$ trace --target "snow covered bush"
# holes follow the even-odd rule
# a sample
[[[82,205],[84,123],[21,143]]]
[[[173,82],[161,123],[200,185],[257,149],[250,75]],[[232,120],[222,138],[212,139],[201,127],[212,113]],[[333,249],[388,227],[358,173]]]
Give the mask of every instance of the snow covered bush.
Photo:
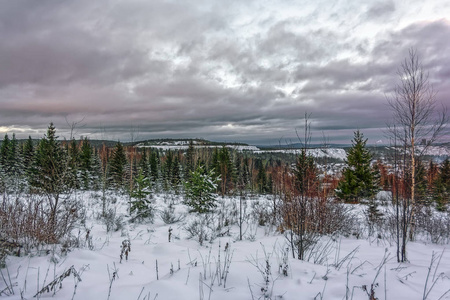
[[[161,212],[160,210],[160,216],[162,220],[165,224],[173,224],[178,222],[182,220],[183,218],[183,216],[181,215],[177,215],[175,212],[175,208],[173,204],[171,202],[166,208],[165,206]]]
[[[0,222],[1,234],[0,238],[7,238],[8,242],[16,244],[23,249],[22,253],[29,253],[32,249],[36,249],[44,244],[57,243],[69,237],[73,228],[79,217],[78,213],[80,204],[75,201],[67,200],[61,203],[59,209],[55,212],[55,216],[51,215],[47,206],[41,196],[31,196],[14,198],[4,195],[0,207]],[[55,227],[52,222],[54,216],[57,222]]]
[[[107,209],[103,218],[102,219],[104,223],[106,226],[106,231],[109,232],[115,232],[120,231],[123,227],[124,225],[123,216],[121,216],[117,215],[116,210],[115,208],[110,208],[108,209]]]

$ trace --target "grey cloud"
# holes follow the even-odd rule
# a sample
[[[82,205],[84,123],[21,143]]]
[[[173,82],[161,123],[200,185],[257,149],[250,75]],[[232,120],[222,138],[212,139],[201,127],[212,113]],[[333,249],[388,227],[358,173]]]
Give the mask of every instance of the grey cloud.
[[[385,19],[385,17],[393,15],[392,14],[396,8],[395,3],[391,0],[386,1],[378,2],[371,6],[366,13],[365,17],[369,19]]]
[[[185,136],[246,141],[276,141],[281,137],[295,137],[295,128],[302,125],[301,119],[305,111],[313,113],[315,130],[335,132],[339,136],[358,128],[371,132],[383,126],[387,115],[384,94],[391,92],[397,76],[395,72],[410,46],[416,46],[439,93],[439,99],[448,102],[450,73],[448,57],[450,25],[446,19],[412,24],[400,30],[389,29],[379,33],[375,39],[351,35],[352,26],[366,20],[376,24],[393,18],[399,8],[395,2],[375,2],[359,10],[360,3],[355,1],[345,5],[336,4],[328,11],[317,5],[327,5],[327,1],[312,4],[269,1],[266,7],[255,1],[195,1],[191,2],[130,0],[94,1],[28,1],[16,0],[0,2],[0,33],[4,41],[0,44],[0,126],[13,125],[43,129],[52,120],[65,131],[65,118],[72,120],[86,119],[83,134],[98,138],[106,135],[116,139],[127,140],[134,127],[138,125],[141,138]],[[279,8],[288,5],[305,6],[306,15],[284,17]],[[353,57],[339,57],[344,52],[354,53]]]

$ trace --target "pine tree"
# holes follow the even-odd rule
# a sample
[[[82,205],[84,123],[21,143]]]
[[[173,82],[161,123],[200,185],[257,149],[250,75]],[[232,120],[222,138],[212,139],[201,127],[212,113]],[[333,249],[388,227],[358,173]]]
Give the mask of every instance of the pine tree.
[[[235,172],[233,166],[230,153],[227,147],[223,146],[220,150],[215,150],[213,156],[213,160],[212,165],[216,174],[220,175],[220,193],[222,197],[229,192],[233,186],[233,181]]]
[[[130,213],[135,215],[133,219],[137,219],[142,220],[148,218],[153,218],[153,212],[150,200],[147,198],[150,193],[149,187],[150,185],[148,178],[144,176],[142,170],[140,170],[138,175],[134,179],[134,186],[133,191],[131,195],[132,200],[130,202]]]
[[[297,159],[295,172],[296,178],[296,186],[300,195],[303,197],[307,197],[312,191],[317,182],[317,170],[315,162],[313,156],[309,155],[306,149],[302,149],[300,154]]]
[[[179,190],[179,186],[181,182],[180,171],[180,162],[178,154],[174,159],[172,167],[171,181],[172,187],[176,192]]]
[[[150,178],[150,172],[149,161],[147,153],[147,150],[144,148],[142,152],[141,157],[139,163],[139,168],[145,178]]]
[[[174,158],[173,151],[169,150],[166,155],[164,164],[163,169],[163,178],[164,182],[163,183],[163,187],[165,191],[169,191],[171,187],[172,179],[172,175],[174,162]]]
[[[204,213],[211,211],[212,209],[216,207],[215,198],[214,194],[217,189],[217,185],[218,179],[212,170],[205,174],[204,169],[199,165],[196,170],[190,174],[190,180],[185,183],[185,195],[186,199],[185,203],[190,206],[193,212]]]
[[[450,202],[450,160],[447,158],[442,164],[439,170],[440,171],[435,183],[434,184],[433,198],[436,203],[436,208],[441,211],[445,211],[446,208]]]
[[[31,138],[31,136],[29,136],[29,137],[23,145],[22,152],[23,161],[24,169],[24,173],[28,176],[30,175],[32,163],[34,158],[34,147],[33,142]]]
[[[110,160],[109,169],[110,178],[112,185],[116,188],[124,188],[124,181],[127,163],[127,160],[124,148],[122,143],[118,142],[116,145]]]
[[[66,184],[67,172],[67,167],[66,154],[61,147],[59,142],[57,141],[56,130],[52,122],[50,123],[45,136],[40,140],[36,150],[33,169],[33,176],[31,179],[31,185],[44,193],[57,195],[67,190]]]
[[[257,176],[257,180],[258,188],[259,193],[264,194],[268,192],[268,180],[266,172],[266,169],[263,162],[261,161],[259,164],[258,172]]]
[[[371,198],[376,194],[378,187],[376,180],[376,175],[373,168],[371,167],[372,155],[366,147],[367,140],[358,129],[354,134],[354,138],[352,141],[352,146],[348,152],[346,161],[347,166],[343,171],[343,177],[336,190],[336,195],[340,198],[348,202],[358,202],[362,198]]]
[[[10,152],[11,143],[7,133],[5,135],[0,148],[0,164],[6,174],[8,167],[8,163]]]
[[[10,141],[8,136],[6,133],[5,135],[0,148],[0,192],[4,193],[4,191],[8,185],[7,180],[8,182],[8,170],[7,172],[8,167],[7,163],[8,161],[8,157],[10,145]]]
[[[67,151],[68,155],[68,162],[69,172],[70,178],[68,178],[68,183],[71,188],[78,189],[80,188],[80,183],[81,179],[79,177],[80,154],[80,152],[77,143],[75,139],[72,139],[68,145]]]
[[[150,155],[150,166],[151,180],[154,184],[155,183],[158,181],[159,177],[159,167],[158,169],[159,163],[159,156],[157,150],[156,151],[152,151]]]
[[[185,172],[184,176],[185,180],[189,180],[190,175],[195,169],[195,165],[196,163],[194,155],[195,155],[195,150],[194,145],[192,139],[191,141],[190,139],[188,148],[186,152],[186,163]]]
[[[93,171],[94,157],[92,148],[87,138],[85,138],[82,143],[80,152],[79,157],[79,167],[82,187],[86,190],[90,189],[92,187]]]
[[[61,147],[59,142],[57,141],[56,130],[52,122],[50,123],[45,136],[40,141],[37,147],[33,167],[33,176],[30,177],[31,181],[30,184],[39,192],[45,195],[48,202],[49,210],[49,216],[48,227],[49,234],[46,242],[56,242],[58,238],[66,233],[65,230],[70,230],[70,227],[65,227],[63,231],[58,225],[58,215],[60,212],[61,203],[60,195],[69,192],[69,186],[67,185],[68,171],[67,155]]]

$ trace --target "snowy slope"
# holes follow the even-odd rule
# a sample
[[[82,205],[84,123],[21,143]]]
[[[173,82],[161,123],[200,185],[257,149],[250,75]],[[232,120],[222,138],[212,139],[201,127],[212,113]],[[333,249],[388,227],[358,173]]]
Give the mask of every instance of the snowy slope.
[[[318,149],[308,149],[307,151],[309,155],[319,158],[320,157],[327,157],[339,159],[344,160],[346,157],[346,153],[344,149],[340,148],[326,148],[322,149],[316,148]],[[273,153],[286,153],[295,154],[297,155],[301,153],[301,149],[282,149],[280,150],[264,150],[256,151],[256,153],[270,152]]]
[[[2,270],[5,279],[0,281],[0,291],[6,291],[10,294],[9,299],[31,299],[40,290],[73,266],[81,278],[80,283],[71,275],[62,281],[62,286],[53,296],[53,291],[41,293],[37,298],[46,299],[179,299],[235,299],[272,299],[368,299],[366,291],[373,284],[375,295],[378,299],[422,299],[425,289],[430,292],[427,299],[439,299],[450,287],[450,253],[444,252],[445,246],[421,243],[408,243],[408,253],[411,263],[400,264],[396,262],[394,245],[382,240],[365,240],[352,237],[333,239],[324,236],[321,243],[329,245],[314,252],[309,262],[293,259],[284,237],[269,227],[262,227],[248,222],[245,227],[243,242],[238,239],[238,229],[235,225],[229,228],[229,234],[216,238],[212,243],[206,242],[202,247],[195,239],[189,239],[185,229],[195,218],[195,214],[188,214],[185,206],[174,196],[161,195],[152,200],[160,212],[170,203],[174,204],[176,214],[185,216],[184,220],[167,226],[158,216],[153,224],[125,224],[122,230],[107,234],[105,227],[97,217],[101,208],[100,198],[87,193],[78,196],[79,200],[86,202],[88,215],[86,227],[91,228],[92,250],[87,248],[85,228],[80,227],[78,235],[82,246],[65,255],[59,254],[57,246],[49,249],[53,255],[22,257],[7,257],[7,269]],[[127,238],[132,243],[128,261],[119,261],[121,242]],[[432,269],[430,276],[427,280],[428,269],[433,253],[443,253],[438,270]],[[125,214],[128,205],[125,198],[118,198],[117,204],[109,204],[120,214]],[[238,199],[225,198],[224,209],[236,204]],[[256,201],[263,202],[268,200],[262,199],[248,200],[247,207]],[[231,257],[228,270],[225,262],[227,254]],[[172,228],[172,241],[168,241],[169,228]],[[9,285],[14,294],[7,289],[5,282]],[[440,299],[450,299],[449,293]],[[319,263],[321,256],[327,258]],[[283,269],[287,270],[287,277],[283,273]]]
[[[173,150],[187,150],[189,146],[190,145],[183,144],[179,144],[181,145],[145,145],[147,146],[142,145],[138,145],[135,147],[144,148],[150,148],[159,149],[164,151]],[[225,147],[239,151],[257,151],[260,149],[255,146],[239,145],[225,145]],[[215,145],[196,145],[193,147],[198,148],[220,148],[223,146]]]

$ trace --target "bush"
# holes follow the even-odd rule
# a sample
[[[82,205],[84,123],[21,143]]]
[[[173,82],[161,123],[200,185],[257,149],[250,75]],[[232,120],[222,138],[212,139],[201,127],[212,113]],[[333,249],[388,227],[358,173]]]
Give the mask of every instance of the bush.
[[[184,218],[180,215],[177,216],[175,213],[175,207],[174,209],[173,205],[169,205],[168,207],[164,208],[164,210],[160,212],[160,216],[162,220],[165,224],[173,224],[178,222],[182,220]]]

